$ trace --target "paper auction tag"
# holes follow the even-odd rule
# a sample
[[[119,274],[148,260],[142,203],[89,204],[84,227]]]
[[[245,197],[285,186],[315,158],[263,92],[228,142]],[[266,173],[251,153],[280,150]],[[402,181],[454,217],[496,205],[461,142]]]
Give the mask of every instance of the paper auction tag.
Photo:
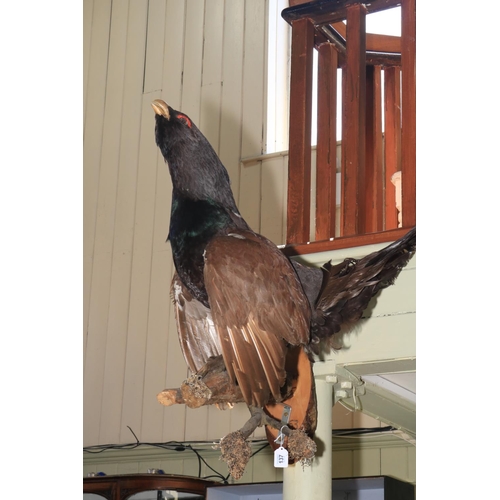
[[[279,448],[275,450],[274,455],[274,467],[279,468],[284,468],[288,467],[288,451],[284,448],[281,445]]]

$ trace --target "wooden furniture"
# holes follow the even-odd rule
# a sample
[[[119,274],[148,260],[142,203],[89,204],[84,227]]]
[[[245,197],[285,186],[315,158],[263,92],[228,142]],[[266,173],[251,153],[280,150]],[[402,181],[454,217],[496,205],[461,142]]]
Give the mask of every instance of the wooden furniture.
[[[87,477],[83,479],[83,493],[90,493],[101,496],[107,500],[125,500],[130,498],[133,494],[153,490],[159,491],[164,490],[174,490],[178,492],[198,494],[204,499],[207,487],[217,484],[215,482],[194,477],[164,474],[128,474],[126,475],[116,475]]]
[[[416,224],[416,144],[415,35],[415,0],[374,0],[368,4],[353,0],[318,0],[309,2],[291,2],[292,6],[283,10],[282,16],[292,27],[287,235],[286,253],[290,255],[323,251],[395,240]],[[318,50],[318,135],[317,140],[315,240],[309,244],[311,193],[311,127],[313,50]],[[401,6],[402,36],[398,37],[365,33],[366,14]],[[341,103],[342,112],[340,228],[336,231],[336,115]],[[395,190],[390,178],[401,170],[402,211],[402,227],[398,229]],[[337,88],[337,67],[342,70],[342,103],[336,102]],[[385,131],[382,135],[382,105],[385,112],[384,123]],[[382,72],[384,90],[382,95]]]

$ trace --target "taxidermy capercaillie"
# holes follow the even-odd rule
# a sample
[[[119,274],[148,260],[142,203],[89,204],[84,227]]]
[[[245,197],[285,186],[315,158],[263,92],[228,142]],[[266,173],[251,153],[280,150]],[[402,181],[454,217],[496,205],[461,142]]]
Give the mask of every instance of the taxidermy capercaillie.
[[[317,352],[323,344],[336,347],[335,334],[357,322],[371,299],[380,289],[391,285],[416,250],[416,228],[393,244],[360,260],[348,259],[334,267],[327,263],[320,269],[302,265],[289,259],[270,241],[250,228],[239,212],[232,193],[228,173],[208,141],[187,115],[173,109],[160,99],[151,104],[156,114],[156,143],[168,165],[173,185],[169,236],[176,272],[173,279],[172,290],[180,342],[187,365],[193,373],[200,372],[210,360],[221,356],[229,378],[241,391],[244,400],[249,407],[270,407],[293,397],[288,383],[294,376],[287,373],[299,360],[310,368],[309,354]],[[311,375],[308,381],[312,395],[308,410],[307,422],[299,422],[310,434],[315,430],[314,380]]]

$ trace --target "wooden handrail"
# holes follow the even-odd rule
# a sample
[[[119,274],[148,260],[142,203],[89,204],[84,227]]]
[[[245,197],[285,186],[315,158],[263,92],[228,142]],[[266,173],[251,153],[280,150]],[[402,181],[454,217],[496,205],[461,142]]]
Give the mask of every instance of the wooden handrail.
[[[395,172],[401,172],[402,212],[402,228],[408,228],[416,225],[415,121],[415,0],[374,0],[368,4],[353,0],[317,0],[286,8],[281,15],[292,27],[292,51],[290,101],[290,132],[287,225],[287,245],[299,246],[308,244],[310,239],[311,148],[312,52],[318,50],[318,135],[316,164],[315,241],[334,247],[332,240],[341,237],[344,247],[350,238],[373,240],[373,234],[397,230],[399,222],[393,181]],[[402,10],[402,37],[366,34],[365,21],[366,14],[400,6]],[[341,106],[342,113],[340,228],[336,226],[336,115]],[[342,106],[336,102],[337,67],[342,69]],[[385,131],[382,135],[382,108],[385,116]]]
[[[408,232],[409,228],[399,228],[381,232],[351,237],[339,237],[332,240],[315,241],[305,244],[288,244],[282,248],[283,253],[289,257],[330,251],[361,246],[391,242],[396,240],[404,236]]]
[[[327,24],[345,20],[347,17],[347,10],[350,6],[361,4],[360,0],[315,0],[295,6],[286,8],[282,12],[282,16],[288,23],[300,19],[308,18],[315,25]],[[392,8],[402,5],[405,0],[371,0],[371,2],[365,4],[368,13],[373,13]]]

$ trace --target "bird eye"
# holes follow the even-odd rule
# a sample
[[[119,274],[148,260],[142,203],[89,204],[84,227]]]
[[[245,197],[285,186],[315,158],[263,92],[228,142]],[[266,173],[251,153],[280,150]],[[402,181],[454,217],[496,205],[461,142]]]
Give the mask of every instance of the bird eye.
[[[178,114],[177,117],[179,119],[185,121],[185,122],[190,129],[192,125],[192,124],[191,120],[186,116],[182,114]]]

